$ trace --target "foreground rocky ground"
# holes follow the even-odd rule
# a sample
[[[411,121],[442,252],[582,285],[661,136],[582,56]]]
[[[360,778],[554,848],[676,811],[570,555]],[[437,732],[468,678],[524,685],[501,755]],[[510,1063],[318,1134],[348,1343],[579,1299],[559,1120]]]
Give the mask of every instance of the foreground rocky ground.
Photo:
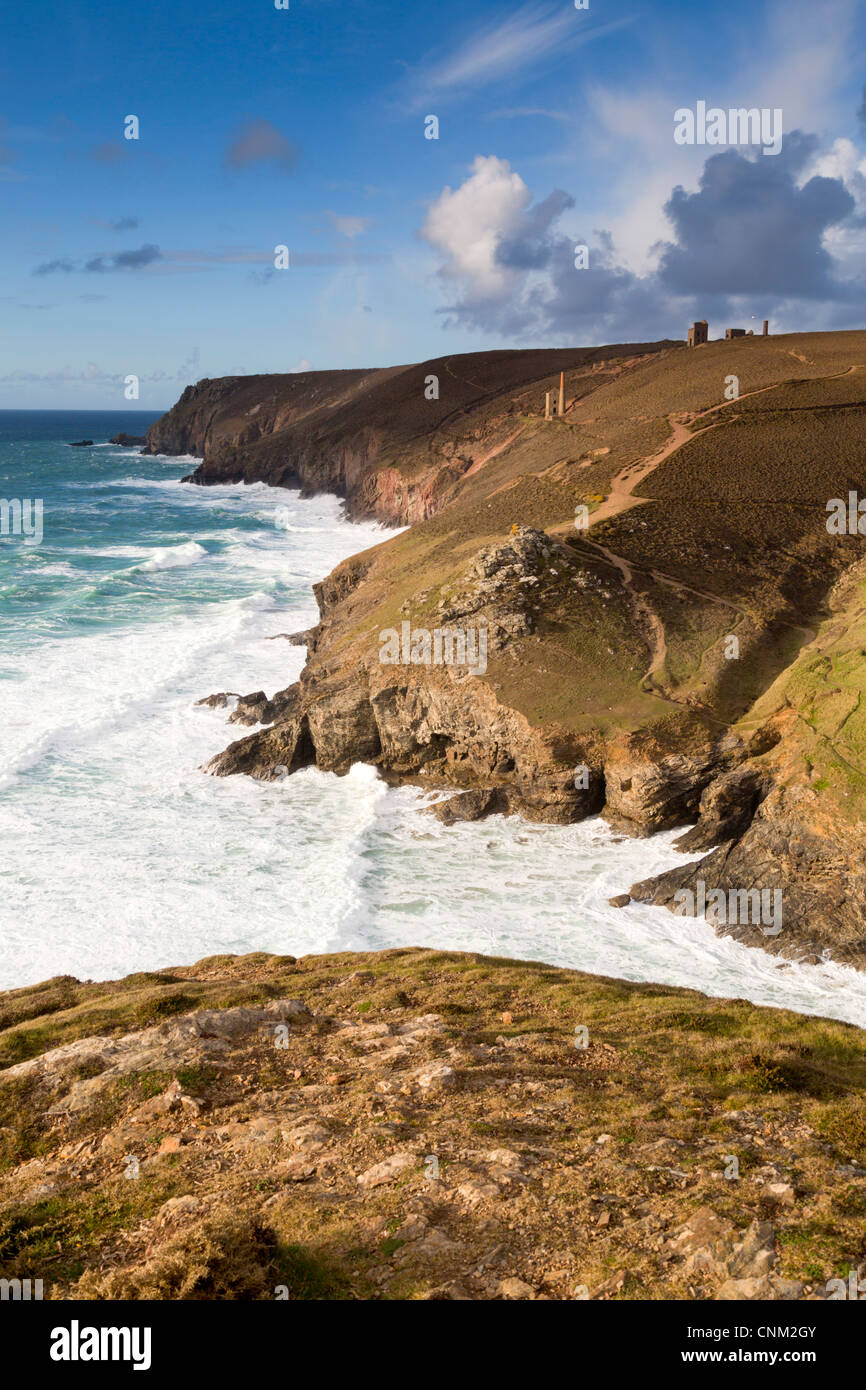
[[[214,957],[194,965],[93,986],[63,977],[0,998],[0,1277],[42,1278],[47,1298],[376,1299],[807,1299],[827,1297],[826,1283],[866,1261],[866,1035],[855,1027],[658,986],[628,984],[535,964],[406,948],[366,955]]]

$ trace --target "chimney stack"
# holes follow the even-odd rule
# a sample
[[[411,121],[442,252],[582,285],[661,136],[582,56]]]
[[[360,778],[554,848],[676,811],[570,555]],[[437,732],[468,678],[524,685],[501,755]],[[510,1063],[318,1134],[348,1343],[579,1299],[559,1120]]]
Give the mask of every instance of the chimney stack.
[[[768,336],[769,322],[766,318],[763,322],[762,336]]]
[[[559,395],[559,406],[558,415],[563,416],[565,412],[565,401],[564,378],[564,371],[561,373]]]
[[[551,391],[546,393],[545,416],[546,421],[551,419]]]

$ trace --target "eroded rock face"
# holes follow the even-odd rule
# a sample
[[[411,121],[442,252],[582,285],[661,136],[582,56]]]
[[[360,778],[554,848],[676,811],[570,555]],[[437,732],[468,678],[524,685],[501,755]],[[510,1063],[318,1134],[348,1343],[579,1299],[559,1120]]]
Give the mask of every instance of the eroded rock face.
[[[653,761],[648,760],[645,745],[641,757],[636,757],[629,740],[613,746],[605,760],[605,779],[606,797],[604,815],[615,827],[632,834],[645,834],[686,824],[698,815],[702,795],[710,782],[737,754],[737,741],[727,734],[712,743],[706,750],[690,756],[680,754],[666,755],[658,748],[653,749]]]
[[[697,902],[702,884],[706,896],[716,889],[726,898],[726,920],[714,924],[718,933],[784,957],[814,963],[825,958],[866,969],[866,947],[863,930],[866,877],[861,838],[838,823],[832,831],[818,823],[807,791],[777,786],[764,798],[741,837],[726,841],[701,860],[631,886],[631,898],[682,912],[692,901],[681,896],[685,889]],[[754,905],[745,910],[743,894],[757,892],[774,895],[760,917]],[[747,802],[754,794],[754,783],[745,771],[740,781]],[[726,782],[721,795],[726,796],[732,783]]]
[[[704,790],[700,798],[698,824],[677,840],[677,847],[688,852],[707,850],[744,833],[751,824],[758,806],[768,790],[768,779],[761,769],[751,765],[740,765],[718,775]]]
[[[345,498],[349,515],[375,517],[389,524],[413,524],[435,514],[475,464],[503,445],[515,432],[513,396],[563,370],[583,373],[589,386],[592,366],[621,357],[620,371],[675,345],[662,342],[592,348],[518,351],[469,355],[458,374],[449,370],[449,357],[394,368],[255,375],[202,380],[187,387],[173,408],[148,430],[144,454],[193,455],[203,461],[186,480],[198,484],[265,481],[275,486],[301,488],[308,496],[325,490]],[[433,400],[424,391],[429,377],[448,381],[448,390]]]
[[[605,787],[594,742],[533,727],[524,716],[500,703],[491,685],[458,665],[382,665],[377,644],[368,643],[366,655],[349,665],[332,665],[325,654],[328,638],[370,563],[361,557],[342,565],[315,589],[321,615],[315,648],[298,684],[268,701],[263,691],[241,698],[230,722],[271,723],[271,727],[239,740],[210,762],[207,769],[218,775],[244,774],[271,781],[310,764],[342,774],[358,761],[376,764],[388,778],[471,790],[475,799],[440,813],[448,820],[507,810],[535,819],[566,823],[600,811]],[[468,565],[464,581],[435,619],[442,628],[469,620],[487,624],[489,654],[500,653],[533,626],[526,590],[540,584],[552,553],[563,548],[539,530],[523,527],[505,545],[483,548]],[[592,764],[595,770],[585,786],[575,784],[574,768],[580,763]],[[575,559],[564,553],[559,563],[577,568]]]
[[[358,761],[378,764],[385,775],[398,780],[457,786],[477,793],[485,805],[470,818],[508,808],[530,818],[567,823],[598,811],[602,803],[601,777],[586,790],[574,788],[574,766],[583,750],[575,740],[569,758],[517,713],[499,706],[489,688],[472,680],[459,681],[448,672],[418,674],[404,667],[398,676],[360,671],[354,680],[342,680],[316,687],[316,701],[300,705],[306,712],[278,720],[272,727],[237,741],[208,764],[208,770],[221,776],[241,772],[268,781],[311,764],[342,774]],[[466,818],[455,803],[452,819]]]
[[[631,897],[686,915],[705,915],[719,933],[785,958],[814,964],[826,959],[866,969],[866,866],[862,850],[862,823],[831,813],[818,790],[802,782],[797,773],[797,719],[793,710],[786,708],[744,742],[731,743],[720,771],[706,786],[701,797],[699,822],[676,843],[691,852],[710,849],[704,858],[631,886]]]

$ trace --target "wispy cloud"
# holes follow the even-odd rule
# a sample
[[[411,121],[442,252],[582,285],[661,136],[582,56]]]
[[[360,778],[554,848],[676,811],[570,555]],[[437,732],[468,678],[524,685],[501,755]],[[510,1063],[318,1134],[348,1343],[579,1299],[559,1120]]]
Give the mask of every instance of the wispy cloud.
[[[36,276],[79,273],[104,275],[109,273],[138,271],[157,276],[200,273],[223,266],[237,266],[264,267],[254,274],[265,281],[278,273],[274,267],[274,249],[235,247],[213,250],[194,248],[162,251],[157,245],[147,244],[137,249],[118,252],[98,252],[82,260],[59,257],[35,266],[31,273]],[[360,252],[352,248],[330,252],[290,251],[291,269],[335,267],[384,263],[392,259],[388,253]]]
[[[543,117],[556,121],[565,122],[571,119],[567,112],[536,107],[515,107],[497,110],[487,113],[485,119],[489,120],[500,119],[509,119],[533,117]]]
[[[167,251],[164,255],[164,261],[175,264],[179,269],[183,266],[200,266],[226,264],[251,264],[273,262],[273,252],[255,248],[235,247],[221,250],[211,251],[198,248]]]
[[[36,303],[18,300],[12,297],[4,296],[2,302],[23,310],[30,311],[41,311],[53,309],[56,306],[52,303]]]
[[[484,84],[512,77],[536,65],[551,54],[568,51],[611,34],[632,23],[631,17],[623,17],[603,25],[593,25],[585,13],[563,5],[527,4],[502,21],[480,27],[447,57],[425,63],[407,75],[406,84],[412,106],[423,105],[434,97],[476,89]]]
[[[108,165],[115,165],[124,161],[130,153],[127,145],[120,141],[110,141],[95,147],[89,151],[88,158],[93,162]]]
[[[357,216],[349,216],[339,215],[328,209],[327,214],[336,230],[343,236],[351,240],[365,232],[371,224],[371,219]]]
[[[331,252],[300,252],[290,251],[290,267],[292,272],[302,269],[313,269],[346,267],[350,268],[376,264],[388,263],[393,259],[389,253],[362,252],[347,249],[343,251]],[[255,283],[267,285],[277,278],[284,278],[287,272],[277,270],[271,262],[265,269],[251,272],[250,277]],[[272,262],[272,257],[266,258]]]
[[[155,245],[149,244],[135,250],[113,253],[108,255],[100,254],[85,263],[84,270],[89,273],[105,273],[116,271],[141,269],[163,259],[161,250]]]
[[[49,372],[36,372],[20,368],[0,376],[0,385],[17,385],[23,383],[43,383],[47,384],[80,383],[103,384],[111,383],[122,386],[126,372],[107,370],[90,361],[84,369],[64,368]],[[188,364],[183,364],[174,371],[161,370],[139,373],[139,380],[144,383],[154,383],[184,381],[188,379]]]
[[[67,257],[57,258],[34,267],[32,275],[43,276],[59,273],[69,274],[77,272],[105,274],[111,272],[143,269],[163,259],[162,253],[156,245],[148,244],[134,250],[109,253],[97,253],[84,262],[77,262]]]
[[[237,172],[260,164],[268,164],[288,173],[296,166],[300,151],[268,120],[260,119],[248,122],[239,132],[228,148],[223,160],[223,167]]]
[[[58,273],[73,273],[76,269],[76,264],[68,258],[56,258],[56,259],[43,263],[35,267],[32,272],[33,275],[42,276]]]

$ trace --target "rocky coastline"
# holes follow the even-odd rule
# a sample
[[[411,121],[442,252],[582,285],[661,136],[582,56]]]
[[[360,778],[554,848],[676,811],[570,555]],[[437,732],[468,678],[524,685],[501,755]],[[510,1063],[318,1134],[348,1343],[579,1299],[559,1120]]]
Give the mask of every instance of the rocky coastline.
[[[435,811],[447,822],[501,812],[563,824],[600,813],[622,833],[640,836],[682,826],[681,847],[704,857],[653,880],[624,887],[620,902],[642,901],[689,913],[688,902],[737,902],[740,913],[708,915],[720,932],[790,959],[866,966],[866,879],[861,852],[866,784],[859,755],[862,666],[861,541],[827,535],[824,500],[851,480],[857,442],[866,435],[866,336],[849,332],[709,345],[698,354],[665,343],[600,349],[585,353],[483,354],[374,373],[319,373],[199,383],[148,434],[148,451],[203,456],[190,481],[256,480],[339,492],[351,514],[410,526],[408,531],[347,561],[316,587],[320,623],[302,635],[309,656],[299,682],[268,697],[262,690],[239,698],[229,722],[253,727],[208,765],[213,774],[279,778],[311,764],[340,773],[359,761],[374,763],[386,778],[453,792]],[[482,672],[424,660],[383,664],[380,639],[408,624],[413,632],[484,632],[487,668]],[[565,371],[566,413],[546,422],[538,407],[557,372]],[[777,932],[755,906],[762,892],[782,894],[783,926]],[[743,375],[742,400],[721,403],[718,385],[733,362]],[[802,456],[824,449],[823,480],[789,456],[794,429]],[[443,385],[439,400],[425,403],[423,383],[433,377]],[[761,539],[768,506],[776,519],[778,540]],[[457,404],[444,393],[450,372]],[[423,430],[423,405],[436,407]]]

